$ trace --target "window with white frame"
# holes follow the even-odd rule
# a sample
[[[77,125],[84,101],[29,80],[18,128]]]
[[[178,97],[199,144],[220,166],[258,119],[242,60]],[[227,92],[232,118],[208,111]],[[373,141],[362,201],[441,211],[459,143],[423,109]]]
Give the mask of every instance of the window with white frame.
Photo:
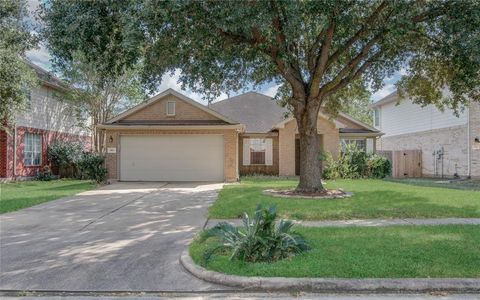
[[[273,149],[272,145],[273,143],[271,138],[244,138],[243,141],[243,165],[272,165],[273,163],[272,159],[273,155]]]
[[[362,139],[360,138],[356,139],[348,138],[342,138],[341,141],[341,150],[344,151],[346,150],[347,145],[352,144],[353,144],[357,147],[356,148],[362,151],[367,151],[367,146],[366,139]]]
[[[174,116],[175,114],[175,101],[167,101],[166,106],[166,115],[169,116]]]
[[[27,166],[35,166],[41,164],[42,146],[42,136],[37,134],[26,133],[24,137],[24,164]]]
[[[380,126],[380,112],[379,108],[375,108],[374,111],[374,126],[376,127]]]

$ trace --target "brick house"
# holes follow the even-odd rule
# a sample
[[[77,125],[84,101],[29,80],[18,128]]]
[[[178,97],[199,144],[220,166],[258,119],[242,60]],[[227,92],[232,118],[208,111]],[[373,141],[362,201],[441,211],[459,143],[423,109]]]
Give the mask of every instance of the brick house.
[[[66,86],[62,81],[38,66],[29,63],[36,73],[39,80],[39,85],[30,91],[27,109],[15,116],[15,124],[11,124],[9,132],[0,129],[0,179],[7,180],[34,177],[45,165],[49,165],[47,158],[47,148],[50,143],[57,140],[82,141],[88,151],[90,147],[91,139],[89,134],[79,123],[76,117],[76,106],[61,97],[66,92]]]
[[[455,176],[480,178],[480,103],[474,102],[457,116],[449,109],[441,111],[433,105],[422,107],[408,99],[401,99],[396,91],[372,105],[375,111],[375,127],[385,133],[377,142],[377,149],[390,151],[399,150],[421,150],[421,161],[423,177]]]
[[[107,152],[106,159],[109,179],[127,181],[237,181],[240,175],[256,173],[285,176],[292,176],[299,173],[299,149],[297,125],[294,118],[285,118],[286,110],[278,105],[272,98],[255,92],[250,92],[205,106],[169,88],[164,92],[102,124],[97,127],[105,131]],[[348,143],[354,143],[368,152],[376,151],[375,140],[381,135],[380,131],[341,112],[336,118],[331,118],[321,111],[318,117],[318,130],[322,150],[331,152],[336,157],[342,146]]]

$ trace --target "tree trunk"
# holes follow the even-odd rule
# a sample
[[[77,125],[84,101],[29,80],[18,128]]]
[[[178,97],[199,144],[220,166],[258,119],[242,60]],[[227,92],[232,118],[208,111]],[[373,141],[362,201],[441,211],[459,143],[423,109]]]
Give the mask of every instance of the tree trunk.
[[[320,138],[317,131],[317,125],[318,111],[314,109],[306,110],[296,118],[298,126],[300,147],[300,179],[296,190],[302,192],[308,192],[306,193],[316,192],[324,190],[321,182],[322,168],[320,157]]]

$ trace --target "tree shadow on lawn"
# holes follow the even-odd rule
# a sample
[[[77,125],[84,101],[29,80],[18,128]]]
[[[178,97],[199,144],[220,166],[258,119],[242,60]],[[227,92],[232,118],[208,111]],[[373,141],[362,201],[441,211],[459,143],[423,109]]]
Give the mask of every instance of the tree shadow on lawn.
[[[480,201],[477,206],[472,200],[462,201],[454,199],[438,199],[425,196],[416,196],[406,192],[396,192],[388,190],[362,191],[354,192],[354,197],[342,199],[323,199],[277,198],[260,194],[265,187],[244,187],[237,193],[229,192],[221,197],[222,199],[216,202],[210,212],[215,216],[220,215],[224,217],[240,217],[244,210],[252,214],[257,204],[267,205],[277,204],[280,217],[304,220],[346,219],[393,218],[428,218],[451,217],[480,217]]]

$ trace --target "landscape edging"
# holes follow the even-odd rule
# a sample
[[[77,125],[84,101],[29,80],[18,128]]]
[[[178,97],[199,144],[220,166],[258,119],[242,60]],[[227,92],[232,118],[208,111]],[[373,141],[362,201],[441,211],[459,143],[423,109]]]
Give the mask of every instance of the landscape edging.
[[[289,291],[336,292],[435,292],[443,291],[448,292],[469,293],[480,292],[480,279],[470,278],[426,278],[370,279],[315,278],[296,278],[274,277],[249,277],[234,275],[230,275],[208,270],[196,264],[190,256],[187,248],[180,256],[180,264],[190,273],[196,277],[205,281],[232,287],[236,287],[248,290]]]

